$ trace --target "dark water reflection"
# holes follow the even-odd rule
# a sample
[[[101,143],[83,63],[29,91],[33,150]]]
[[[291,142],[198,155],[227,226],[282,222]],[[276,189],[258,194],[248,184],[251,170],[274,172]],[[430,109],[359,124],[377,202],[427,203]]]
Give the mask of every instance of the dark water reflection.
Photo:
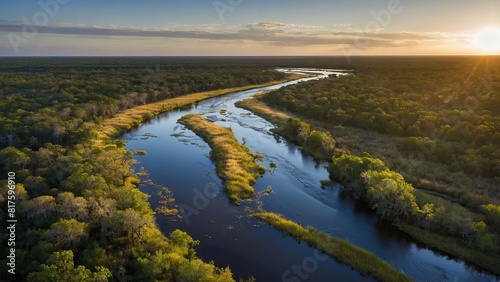
[[[159,215],[156,220],[165,235],[178,228],[187,232],[201,243],[196,249],[200,257],[207,261],[214,260],[218,266],[230,266],[234,273],[243,278],[254,276],[259,281],[371,281],[371,277],[364,277],[346,266],[324,257],[306,244],[300,243],[268,226],[248,217],[245,208],[255,208],[256,202],[247,202],[238,207],[230,204],[222,190],[222,185],[209,158],[210,147],[193,133],[176,123],[180,117],[189,113],[200,113],[223,126],[232,128],[236,137],[254,151],[261,152],[265,157],[264,165],[270,169],[255,185],[256,192],[263,191],[270,185],[274,191],[261,199],[265,210],[276,212],[304,226],[312,226],[331,235],[348,240],[356,245],[371,251],[398,269],[402,270],[416,281],[497,281],[494,276],[483,273],[468,265],[422,246],[395,228],[389,223],[380,219],[360,202],[343,192],[338,185],[322,189],[319,180],[328,179],[327,163],[315,161],[295,146],[268,131],[273,125],[247,111],[235,107],[234,103],[260,91],[281,87],[278,86],[239,92],[230,95],[211,99],[161,115],[124,135],[129,150],[145,149],[149,154],[135,157],[138,162],[137,169],[144,166],[154,183],[169,187],[173,192],[178,204],[188,208],[192,214],[183,218],[169,218]],[[152,195],[150,201],[153,207],[158,206],[155,187],[147,184],[141,184],[141,190]],[[276,170],[269,168],[270,160],[277,164]],[[227,110],[226,114],[219,113],[222,108]]]

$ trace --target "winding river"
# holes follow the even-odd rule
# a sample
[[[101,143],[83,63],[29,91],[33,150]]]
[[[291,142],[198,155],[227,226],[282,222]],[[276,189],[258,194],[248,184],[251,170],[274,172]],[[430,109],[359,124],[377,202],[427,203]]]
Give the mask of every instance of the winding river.
[[[321,188],[320,180],[328,179],[327,163],[315,161],[294,145],[269,132],[272,124],[246,110],[235,107],[234,103],[260,92],[312,79],[320,79],[332,75],[342,75],[346,72],[334,70],[314,70],[298,69],[294,72],[306,72],[315,76],[272,86],[239,92],[206,100],[156,117],[124,135],[129,150],[147,150],[147,155],[133,157],[137,160],[136,172],[143,166],[149,174],[148,178],[156,184],[166,186],[173,191],[176,202],[184,211],[181,217],[168,217],[157,214],[157,221],[163,233],[168,234],[177,228],[183,230],[202,243],[196,249],[198,256],[207,261],[213,260],[220,267],[229,266],[237,277],[246,278],[253,276],[259,281],[373,281],[372,277],[364,277],[354,270],[323,255],[304,243],[300,243],[269,226],[248,217],[248,210],[260,205],[266,210],[277,213],[304,226],[311,226],[331,235],[347,240],[360,247],[370,250],[417,281],[500,281],[498,278],[463,262],[432,250],[422,245],[377,216],[363,204],[342,192],[338,184],[325,189]],[[215,167],[209,158],[210,148],[201,138],[177,123],[178,118],[190,113],[199,113],[224,127],[231,127],[236,137],[253,151],[261,152],[265,158],[264,164],[269,170],[254,186],[257,193],[271,186],[273,193],[237,206],[231,204],[224,193],[222,184],[215,172]],[[159,199],[156,195],[156,187],[143,179],[140,190],[151,195],[149,200],[153,208],[157,207]],[[276,164],[276,168],[270,168],[271,161]]]

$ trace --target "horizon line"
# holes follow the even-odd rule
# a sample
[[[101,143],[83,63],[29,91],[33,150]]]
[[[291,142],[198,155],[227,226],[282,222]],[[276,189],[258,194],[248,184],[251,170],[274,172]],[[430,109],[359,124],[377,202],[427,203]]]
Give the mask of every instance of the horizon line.
[[[309,57],[326,58],[365,57],[498,57],[500,54],[425,54],[403,55],[393,54],[395,55],[385,55],[375,54],[373,55],[352,55],[348,56],[342,55],[26,55],[22,56],[14,55],[0,55],[0,58],[141,58],[139,57],[148,58],[158,58],[179,57],[183,57],[226,58],[311,58]]]

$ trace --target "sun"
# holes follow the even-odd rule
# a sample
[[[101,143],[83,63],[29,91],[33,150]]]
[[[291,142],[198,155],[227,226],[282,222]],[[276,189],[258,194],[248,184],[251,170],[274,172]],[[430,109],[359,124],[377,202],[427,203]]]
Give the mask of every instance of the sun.
[[[474,38],[474,45],[479,49],[485,52],[500,52],[500,28],[490,28],[480,31]]]

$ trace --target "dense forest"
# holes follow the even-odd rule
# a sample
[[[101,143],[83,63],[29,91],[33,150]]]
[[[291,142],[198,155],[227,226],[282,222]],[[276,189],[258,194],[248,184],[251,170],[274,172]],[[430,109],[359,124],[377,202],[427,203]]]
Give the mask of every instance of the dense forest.
[[[500,75],[497,70],[500,59],[494,58],[483,59],[473,58],[454,59],[431,61],[419,60],[404,62],[397,64],[373,64],[358,68],[355,75],[336,77],[321,81],[291,86],[267,95],[264,99],[266,103],[300,114],[305,117],[338,125],[366,129],[392,136],[401,136],[399,148],[415,158],[420,158],[444,165],[459,177],[475,176],[494,178],[500,175],[500,153],[498,145],[500,141],[500,97],[498,93],[500,86]],[[490,195],[481,195],[487,200]]]
[[[184,59],[157,60],[153,59],[108,59],[103,61],[98,59],[34,59],[26,60],[4,59],[5,63],[0,66],[1,77],[0,84],[0,110],[2,114],[0,122],[0,146],[26,147],[35,149],[47,142],[73,145],[84,139],[91,137],[89,127],[105,118],[110,117],[122,110],[135,106],[175,97],[190,93],[262,83],[285,78],[284,74],[268,70],[257,65],[249,64],[243,65],[236,60]]]
[[[500,86],[500,74],[497,69],[500,59],[489,58],[482,61],[468,59],[443,61],[442,64],[417,61],[392,65],[386,64],[357,69],[354,75],[335,77],[317,82],[311,82],[288,87],[266,96],[266,102],[300,114],[312,119],[348,126],[371,130],[390,135],[407,137],[402,140],[402,147],[410,153],[426,149],[423,156],[432,161],[448,165],[453,172],[462,171],[467,174],[489,177],[500,176],[500,166],[498,146],[500,142],[500,97],[498,93]]]
[[[173,231],[167,239],[158,229],[147,195],[137,189],[139,180],[132,172],[132,152],[125,151],[125,141],[109,139],[100,134],[105,121],[127,109],[196,92],[259,84],[285,79],[287,75],[271,70],[276,67],[303,67],[352,69],[352,74],[288,86],[263,95],[261,99],[269,105],[298,117],[283,120],[274,131],[298,144],[317,158],[331,160],[330,174],[332,179],[341,182],[346,190],[365,202],[384,218],[394,221],[399,227],[432,246],[441,245],[444,251],[458,255],[494,271],[499,269],[500,239],[500,57],[373,58],[357,57],[348,62],[343,58],[285,58],[49,58],[1,59],[0,74],[0,185],[1,218],[6,218],[11,211],[7,209],[9,178],[14,172],[16,233],[16,277],[22,281],[127,281],[235,281],[231,271],[200,260],[194,248],[199,242],[180,230]],[[2,249],[2,270],[6,267],[8,250]],[[6,242],[8,234],[2,234],[1,241]],[[0,228],[6,228],[6,221],[1,221]]]
[[[158,229],[146,195],[137,188],[139,179],[131,174],[132,153],[125,151],[125,141],[102,140],[97,144],[99,125],[106,119],[127,108],[195,92],[263,83],[283,79],[286,75],[269,69],[265,64],[230,59],[174,58],[48,58],[4,59],[0,67],[0,157],[1,217],[6,218],[13,210],[7,210],[8,176],[14,175],[15,188],[16,250],[16,278],[21,281],[104,281],[111,279],[122,281],[235,281],[229,268],[217,268],[213,262],[207,263],[198,259],[193,247],[199,243],[183,231],[174,230],[167,239]],[[8,250],[2,247],[2,270],[6,270]],[[2,233],[1,241],[6,242],[8,234]],[[6,230],[6,221],[1,221],[1,229]]]
[[[278,122],[276,132],[292,140],[320,158],[327,156],[333,161],[330,170],[332,179],[342,183],[346,191],[367,202],[378,214],[399,224],[402,229],[431,245],[497,271],[500,251],[500,57],[452,57],[426,58],[355,58],[352,63],[353,73],[345,76],[332,76],[327,79],[288,86],[262,95],[260,99],[270,106],[301,117]],[[317,145],[310,147],[313,140]]]

